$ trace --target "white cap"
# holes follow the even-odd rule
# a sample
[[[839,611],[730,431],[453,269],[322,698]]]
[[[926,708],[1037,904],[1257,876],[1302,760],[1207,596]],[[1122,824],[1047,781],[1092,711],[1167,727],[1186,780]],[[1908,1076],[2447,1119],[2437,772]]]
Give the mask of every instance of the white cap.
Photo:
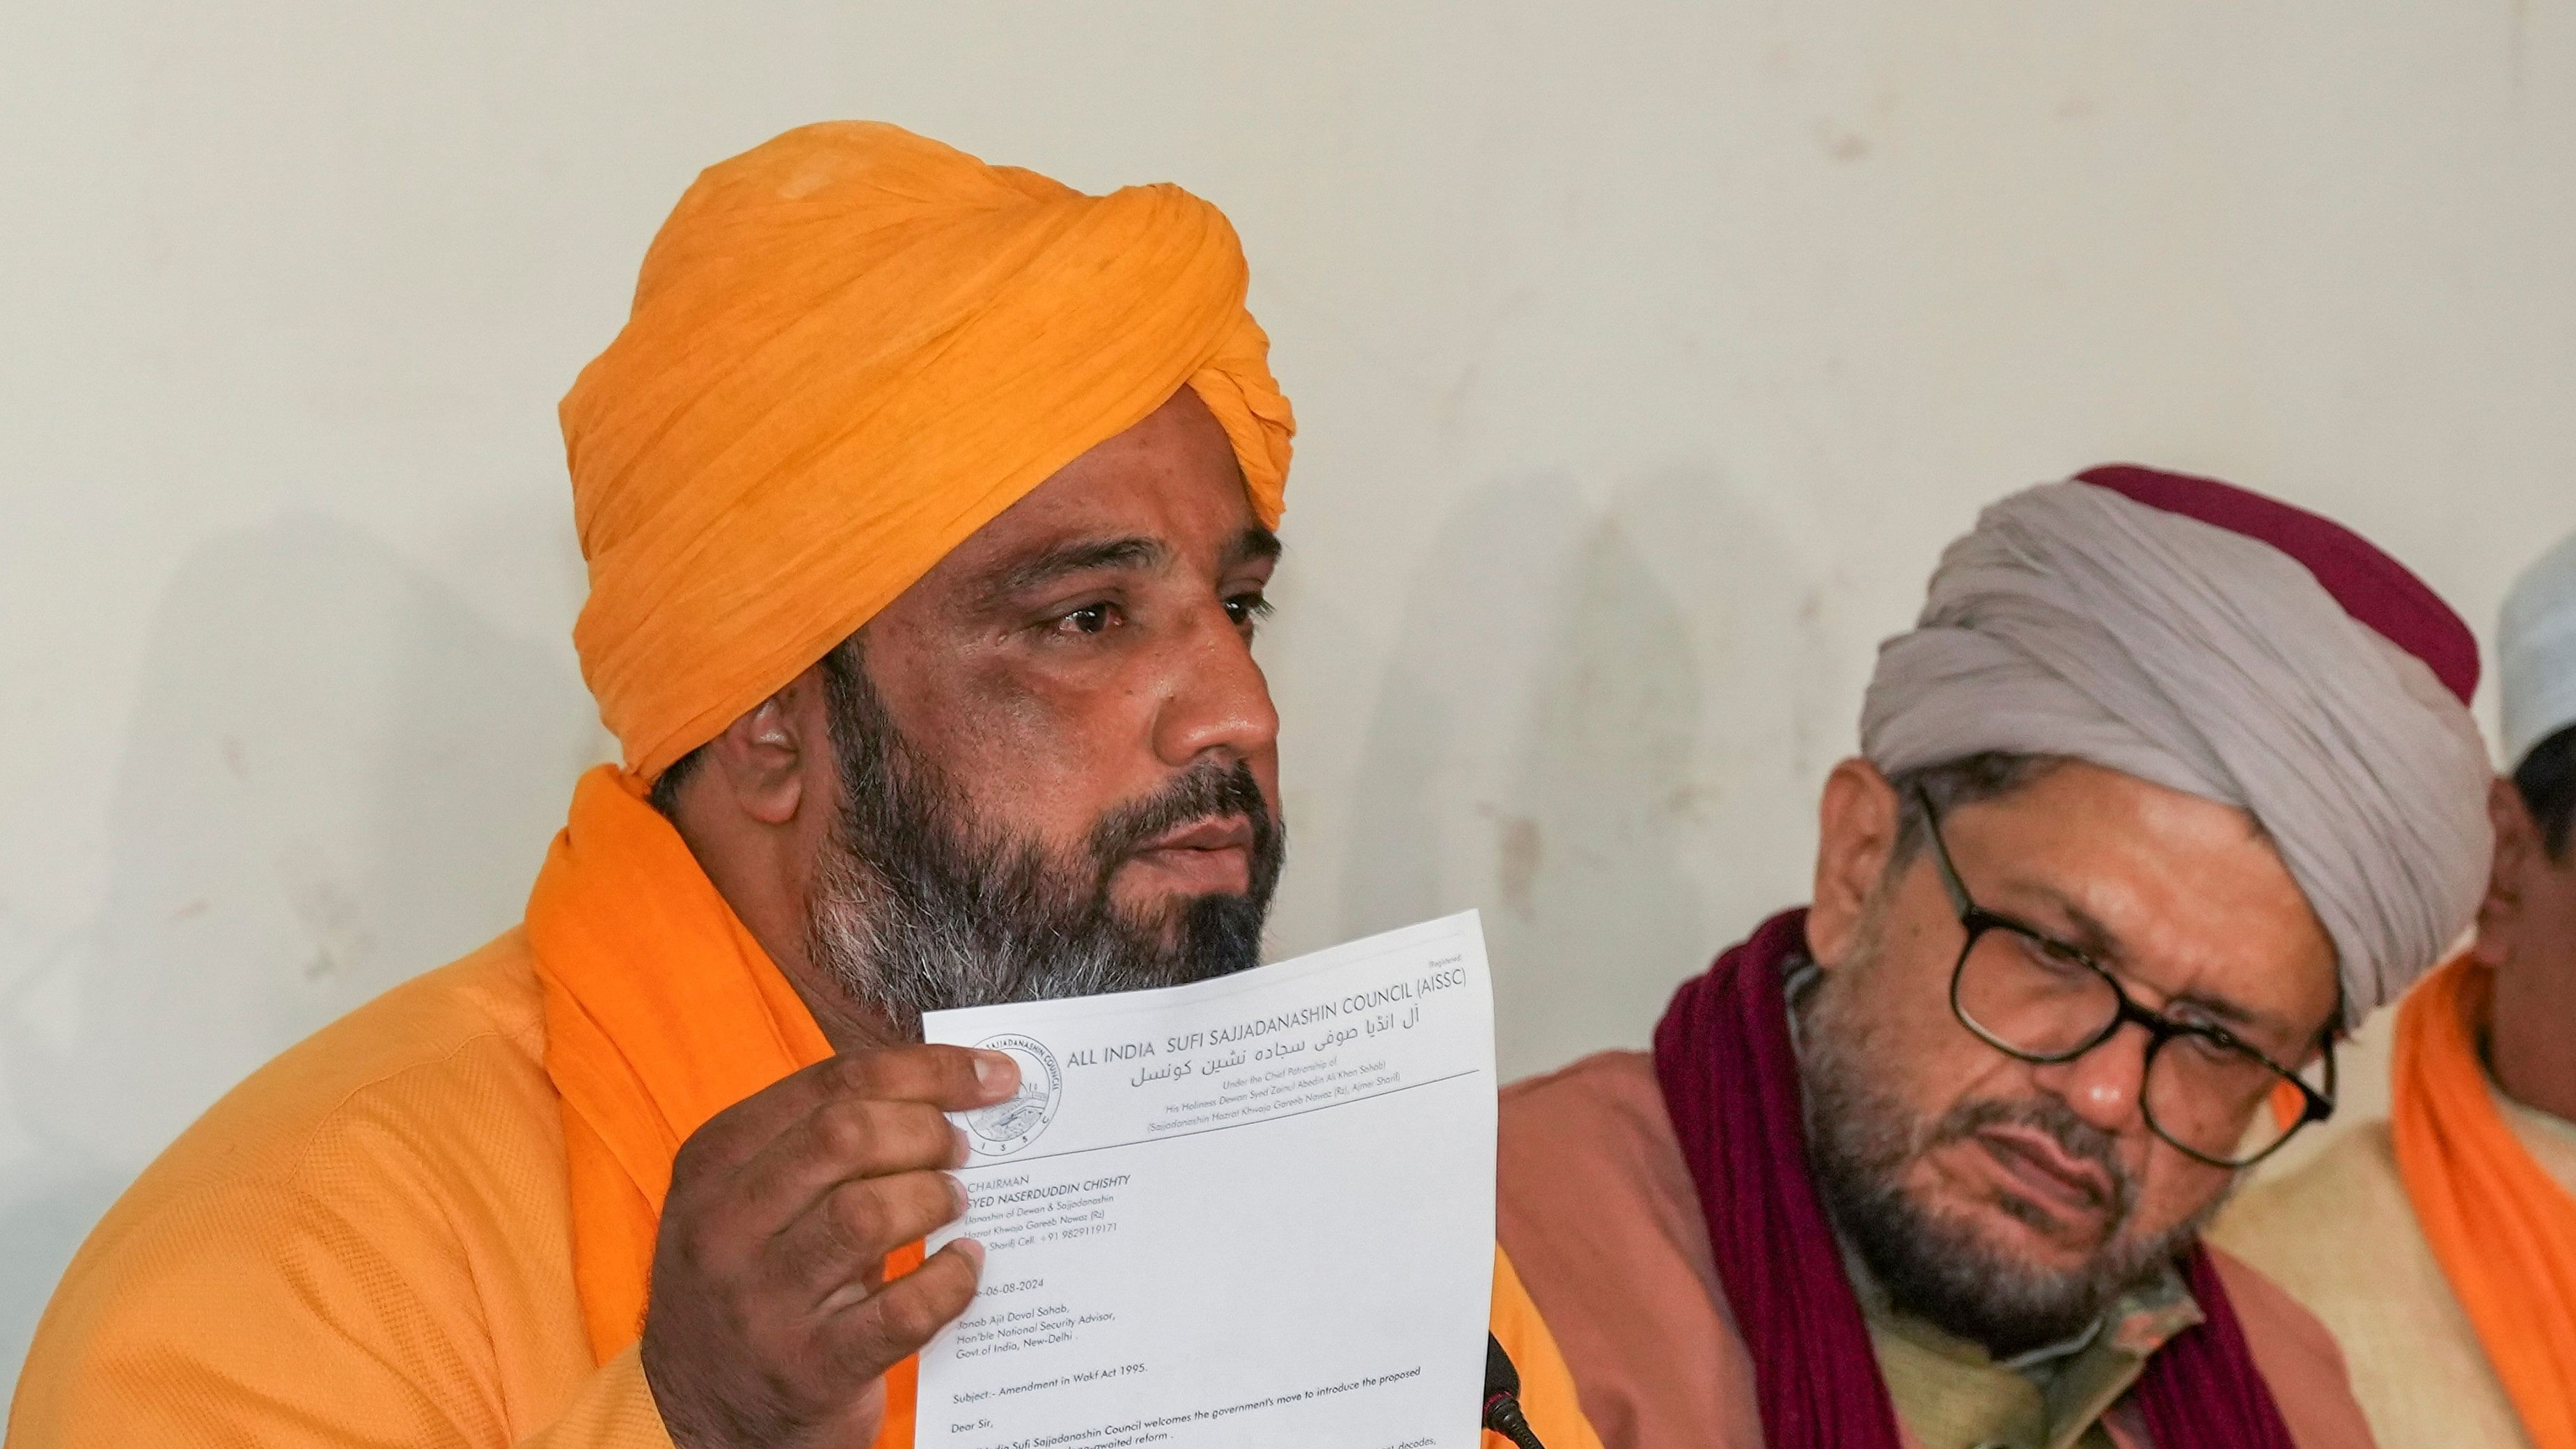
[[[2576,534],[2569,535],[2519,576],[2505,600],[2499,621],[2499,678],[2504,756],[2508,772],[2519,767],[2533,748],[2576,721]]]

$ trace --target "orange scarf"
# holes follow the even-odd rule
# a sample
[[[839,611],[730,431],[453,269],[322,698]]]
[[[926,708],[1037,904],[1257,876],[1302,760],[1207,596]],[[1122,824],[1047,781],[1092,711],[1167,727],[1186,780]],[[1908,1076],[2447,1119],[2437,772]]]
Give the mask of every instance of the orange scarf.
[[[595,1356],[604,1363],[636,1342],[642,1326],[656,1228],[678,1145],[714,1115],[833,1051],[801,1000],[708,879],[674,828],[645,801],[641,780],[602,765],[577,784],[567,827],[554,840],[530,898],[526,926],[544,989],[547,1068],[563,1101],[576,1285]],[[917,1364],[909,1359],[887,1376],[887,1416],[877,1449],[910,1449]],[[888,1259],[888,1277],[908,1271],[922,1260],[918,1243]]]
[[[2478,1044],[2490,1013],[2492,974],[2463,955],[2446,964],[2406,998],[2400,1010],[2392,1066],[2392,1131],[2398,1167],[2424,1233],[2536,1449],[2576,1449],[2576,1200],[2538,1166],[2512,1133],[2494,1102]]]

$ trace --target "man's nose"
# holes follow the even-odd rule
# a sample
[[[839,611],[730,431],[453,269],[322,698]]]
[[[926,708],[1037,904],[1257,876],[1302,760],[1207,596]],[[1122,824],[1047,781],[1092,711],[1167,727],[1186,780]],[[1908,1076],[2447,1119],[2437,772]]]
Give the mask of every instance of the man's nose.
[[[1202,612],[1174,641],[1153,726],[1153,747],[1161,761],[1177,770],[1212,752],[1243,759],[1265,755],[1275,747],[1279,721],[1263,672],[1253,657],[1248,642],[1222,605]]]
[[[2083,1121],[2109,1134],[2123,1134],[2137,1125],[2150,1037],[2145,1028],[2125,1022],[2111,1037],[2072,1061],[2039,1066],[2033,1071],[2036,1084],[2065,1101]]]

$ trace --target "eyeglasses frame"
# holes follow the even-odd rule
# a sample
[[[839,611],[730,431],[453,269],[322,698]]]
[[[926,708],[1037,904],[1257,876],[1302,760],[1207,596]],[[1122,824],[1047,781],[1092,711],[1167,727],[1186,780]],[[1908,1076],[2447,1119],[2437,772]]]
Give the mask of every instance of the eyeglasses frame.
[[[2308,1124],[2328,1120],[2336,1108],[2337,1073],[2332,1024],[2319,1035],[2326,1087],[2322,1093],[2256,1047],[2216,1024],[2179,1022],[2137,1004],[2112,972],[2089,954],[2008,915],[1979,906],[1968,892],[1942,836],[1939,811],[1927,789],[1917,784],[1913,792],[1924,817],[1938,873],[1966,935],[1952,974],[1948,997],[1955,1019],[1980,1040],[2016,1059],[2046,1066],[2075,1061],[2115,1037],[2124,1026],[2134,1023],[2149,1032],[2150,1042],[2141,1060],[2139,1106],[2142,1119],[2159,1138],[2202,1164],[2233,1171],[2247,1170],[2274,1154]],[[2181,1141],[2155,1121],[2143,1085],[2157,1055],[2171,1039],[2183,1036],[2203,1038],[2252,1058],[2299,1091],[2302,1113],[2278,1138],[2251,1157],[2235,1160],[2216,1158]],[[2034,1053],[2003,1041],[1975,1020],[1960,999],[1968,959],[1981,938],[1994,929],[2025,935],[2099,976],[2113,993],[2118,1010],[2098,1032],[2073,1049],[2055,1054]]]

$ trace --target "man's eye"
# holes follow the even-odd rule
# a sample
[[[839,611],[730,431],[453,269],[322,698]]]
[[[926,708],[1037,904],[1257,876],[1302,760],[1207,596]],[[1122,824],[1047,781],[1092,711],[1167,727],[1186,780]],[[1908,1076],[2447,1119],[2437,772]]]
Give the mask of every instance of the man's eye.
[[[2015,931],[2014,937],[2032,964],[2041,970],[2056,975],[2091,974],[2084,957],[2061,943]]]
[[[2227,1061],[2237,1059],[2242,1055],[2221,1040],[2201,1033],[2187,1033],[2185,1039],[2198,1054],[2212,1061]]]
[[[1252,592],[1233,596],[1224,602],[1229,616],[1238,627],[1247,627],[1270,614],[1274,607],[1261,592]]]
[[[1051,631],[1061,634],[1097,635],[1115,622],[1116,610],[1114,605],[1102,602],[1089,605],[1057,617],[1051,624]]]

